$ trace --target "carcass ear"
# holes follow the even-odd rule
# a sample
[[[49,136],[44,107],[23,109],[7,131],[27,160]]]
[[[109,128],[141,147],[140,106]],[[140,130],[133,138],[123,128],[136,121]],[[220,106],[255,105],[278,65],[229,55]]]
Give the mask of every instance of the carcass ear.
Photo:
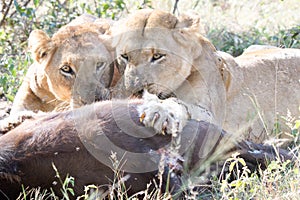
[[[47,57],[47,56],[53,48],[52,41],[51,43],[51,38],[44,32],[40,30],[36,30],[32,31],[29,37],[28,42],[29,51],[31,52],[34,60],[40,63],[41,63],[44,58]]]

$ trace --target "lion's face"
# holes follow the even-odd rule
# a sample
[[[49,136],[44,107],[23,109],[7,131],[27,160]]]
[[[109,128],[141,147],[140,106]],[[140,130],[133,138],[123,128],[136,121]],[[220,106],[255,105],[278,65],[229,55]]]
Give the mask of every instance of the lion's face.
[[[164,98],[170,96],[187,78],[190,75],[192,67],[191,55],[183,49],[176,47],[178,44],[173,35],[170,31],[158,29],[151,29],[149,30],[145,30],[145,34],[141,35],[137,30],[135,34],[131,33],[122,40],[127,42],[121,42],[117,47],[118,60],[120,65],[121,70],[124,74],[124,84],[127,90],[131,91],[133,93],[140,91],[142,89],[146,89],[150,92]],[[164,32],[165,39],[158,38],[156,33],[157,31]]]
[[[95,30],[97,27],[90,27],[81,25],[66,27],[58,32],[50,39],[43,31],[36,31],[31,34],[29,42],[33,51],[36,63],[39,69],[38,71],[39,75],[38,78],[43,79],[42,84],[46,84],[50,91],[55,97],[58,100],[70,103],[74,107],[78,107],[84,104],[90,103],[95,100],[107,99],[109,96],[108,88],[110,85],[113,74],[113,67],[110,52],[104,44],[99,32]]]
[[[205,38],[201,34],[199,30],[199,19],[192,16],[182,16],[178,18],[171,14],[156,10],[142,10],[128,17],[125,22],[121,22],[112,33],[114,34],[112,46],[116,48],[116,53],[118,57],[119,71],[124,74],[119,84],[121,88],[125,88],[123,96],[138,95],[146,88],[149,92],[156,95],[161,99],[165,99],[169,97],[174,97],[194,106],[199,106],[219,116],[218,121],[222,121],[224,102],[226,97],[224,84],[226,77],[226,68],[222,59],[218,54],[214,46]],[[195,110],[194,116],[198,119],[197,114]]]
[[[147,89],[151,93],[155,94],[163,99],[173,95],[177,90],[187,79],[187,77],[191,75],[193,68],[193,61],[199,52],[199,49],[193,52],[195,45],[186,39],[190,39],[188,31],[175,27],[177,19],[172,15],[156,11],[155,13],[142,14],[138,12],[138,17],[133,17],[127,21],[127,22],[120,33],[114,37],[116,45],[116,49],[119,65],[119,69],[123,75],[125,88],[132,94],[139,92],[143,89]],[[163,19],[160,21],[157,19]]]

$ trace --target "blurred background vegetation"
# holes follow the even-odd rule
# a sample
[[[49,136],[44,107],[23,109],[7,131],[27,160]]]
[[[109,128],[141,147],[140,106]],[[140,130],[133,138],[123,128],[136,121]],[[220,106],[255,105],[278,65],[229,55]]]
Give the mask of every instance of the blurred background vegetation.
[[[134,10],[144,8],[158,8],[167,11],[173,12],[177,15],[187,12],[195,12],[201,16],[202,27],[202,31],[205,36],[209,38],[218,49],[229,53],[235,56],[240,55],[244,49],[253,44],[265,44],[284,47],[296,48],[300,48],[300,5],[299,0],[254,0],[250,1],[246,0],[142,0],[138,1],[128,0],[40,0],[1,0],[0,7],[0,96],[5,96],[8,100],[12,101],[20,83],[26,72],[27,68],[32,62],[30,56],[26,51],[27,43],[27,39],[31,31],[35,29],[41,29],[47,32],[50,36],[62,26],[66,24],[76,17],[84,13],[88,13],[100,17],[110,18],[116,20],[126,15]]]

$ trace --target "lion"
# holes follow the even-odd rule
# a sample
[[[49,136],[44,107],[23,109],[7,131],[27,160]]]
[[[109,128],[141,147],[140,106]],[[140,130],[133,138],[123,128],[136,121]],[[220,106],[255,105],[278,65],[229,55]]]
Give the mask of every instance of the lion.
[[[299,107],[300,103],[300,81],[299,77],[300,69],[300,49],[284,49],[276,47],[261,45],[263,46],[254,46],[245,49],[243,54],[235,58],[228,54],[223,52],[219,52],[222,56],[228,70],[228,75],[225,81],[227,90],[226,95],[226,110],[227,114],[224,123],[223,128],[230,132],[234,132],[240,130],[244,133],[247,138],[257,142],[266,142],[266,139],[275,136],[278,138],[286,138],[282,140],[277,140],[281,143],[286,143],[290,138],[291,127],[287,126],[288,122],[292,122],[287,118],[298,117],[300,113]]]
[[[43,30],[35,30],[31,32],[28,41],[29,51],[31,52],[34,62],[29,68],[26,76],[15,97],[11,111],[11,118],[18,118],[21,116],[39,112],[50,112],[56,110],[62,110],[76,108],[86,104],[90,104],[96,100],[104,100],[110,98],[109,87],[113,78],[114,68],[111,54],[112,50],[106,41],[109,39],[109,30],[110,24],[104,20],[100,20],[88,15],[82,15],[57,31],[51,38]]]
[[[218,70],[223,70],[223,61],[213,45],[199,33],[199,27],[200,19],[194,16],[183,16],[178,18],[171,14],[156,10],[142,10],[137,12],[118,24],[112,30],[113,38],[112,47],[116,49],[116,54],[118,61],[118,69],[123,76],[118,83],[113,92],[113,98],[121,98],[128,97],[132,95],[137,96],[144,92],[144,99],[149,102],[144,104],[146,106],[140,109],[142,119],[146,126],[153,126],[157,132],[165,133],[170,133],[174,128],[180,132],[188,119],[204,120],[218,124],[220,124],[224,114],[222,108],[225,101],[225,87],[223,86],[222,73],[214,73]]]
[[[262,53],[246,53],[238,58],[234,58],[216,50],[210,41],[200,34],[200,19],[195,16],[182,16],[177,18],[172,14],[157,10],[142,10],[133,14],[119,24],[114,32],[112,45],[116,50],[119,66],[119,71],[123,75],[116,88],[113,97],[118,98],[122,96],[138,95],[144,92],[144,99],[149,102],[140,107],[140,116],[145,125],[154,128],[157,132],[164,133],[180,132],[188,119],[203,120],[212,122],[222,127],[227,131],[234,133],[242,132],[253,139],[262,142],[267,134],[260,133],[270,133],[276,122],[276,114],[285,115],[288,108],[294,113],[299,105],[300,94],[299,89],[299,78],[296,78],[299,73],[300,55],[300,50],[286,49],[264,49]],[[263,127],[257,120],[263,120]]]

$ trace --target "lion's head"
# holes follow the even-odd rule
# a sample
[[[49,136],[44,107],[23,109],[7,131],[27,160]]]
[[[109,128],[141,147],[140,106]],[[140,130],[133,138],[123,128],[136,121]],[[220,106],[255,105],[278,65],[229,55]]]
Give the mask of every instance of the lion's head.
[[[156,12],[148,11],[146,12],[138,12],[127,20],[121,32],[115,38],[117,40],[116,50],[119,62],[120,71],[124,73],[124,82],[126,89],[134,92],[146,87],[152,93],[169,96],[172,92],[176,90],[189,75],[192,67],[191,65],[193,58],[192,52],[188,52],[186,48],[177,48],[183,45],[187,42],[183,36],[185,33],[180,33],[176,27],[180,25],[177,21],[176,17],[170,14],[166,14],[162,12]]]
[[[186,15],[177,18],[172,14],[157,10],[141,10],[128,17],[125,21],[121,21],[116,30],[113,31],[113,45],[116,49],[119,65],[119,69],[123,76],[122,83],[128,94],[138,93],[142,90],[145,89],[163,99],[174,96],[187,102],[193,104],[201,105],[210,110],[213,109],[212,102],[219,98],[224,98],[225,93],[220,92],[224,90],[224,83],[222,77],[225,67],[224,63],[214,47],[209,41],[200,34],[200,19],[196,16]],[[223,87],[217,92],[215,87]],[[221,101],[217,104],[221,105]]]
[[[29,39],[29,49],[31,50],[34,60],[34,66],[36,70],[35,77],[36,81],[31,81],[31,88],[36,95],[41,99],[48,99],[49,102],[52,95],[54,99],[62,102],[66,102],[73,107],[78,107],[84,104],[90,103],[96,100],[105,99],[109,97],[108,88],[110,85],[113,74],[113,69],[112,60],[109,48],[105,43],[106,37],[105,33],[106,29],[104,24],[98,23],[91,20],[80,24],[78,20],[62,28],[50,38],[46,33],[40,30],[36,30],[31,33]],[[47,91],[45,92],[39,92],[40,87]]]

